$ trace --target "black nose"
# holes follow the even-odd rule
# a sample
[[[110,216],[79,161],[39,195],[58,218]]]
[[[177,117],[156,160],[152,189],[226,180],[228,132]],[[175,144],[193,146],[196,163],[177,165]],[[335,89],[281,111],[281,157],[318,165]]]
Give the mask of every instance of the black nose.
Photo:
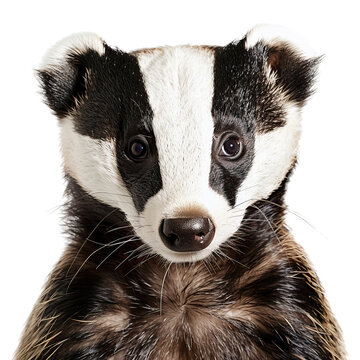
[[[173,218],[171,219],[163,219],[159,229],[160,235],[165,245],[171,250],[179,252],[184,252],[199,251],[207,247],[211,242],[215,233],[215,228],[212,222],[209,218]]]

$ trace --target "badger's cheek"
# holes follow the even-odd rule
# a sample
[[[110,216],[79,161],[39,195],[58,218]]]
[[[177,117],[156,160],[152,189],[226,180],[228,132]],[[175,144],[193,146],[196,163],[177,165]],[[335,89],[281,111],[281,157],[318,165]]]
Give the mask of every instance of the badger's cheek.
[[[174,262],[192,262],[204,259],[214,252],[218,250],[220,245],[235,233],[241,221],[241,216],[229,219],[227,215],[231,209],[226,199],[208,187],[203,193],[191,194],[184,194],[178,192],[176,196],[162,189],[146,203],[144,210],[139,217],[139,226],[135,228],[136,232],[147,245],[149,245],[153,252],[160,255],[167,260]],[[214,233],[211,242],[205,247],[196,251],[174,251],[168,248],[164,242],[163,238],[160,234],[162,221],[165,219],[179,219],[177,218],[196,219],[202,218],[209,219],[214,227]]]

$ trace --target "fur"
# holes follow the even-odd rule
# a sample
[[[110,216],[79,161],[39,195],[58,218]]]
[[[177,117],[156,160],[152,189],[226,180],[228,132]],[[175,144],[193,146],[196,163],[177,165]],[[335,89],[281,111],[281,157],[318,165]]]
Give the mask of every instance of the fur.
[[[295,165],[300,131],[300,112],[311,93],[319,59],[309,55],[298,41],[289,40],[279,28],[257,27],[240,40],[223,47],[184,46],[139,50],[129,54],[112,48],[94,34],[81,34],[57,44],[41,67],[39,75],[46,102],[59,118],[68,200],[64,207],[69,244],[52,273],[28,321],[15,356],[16,360],[60,359],[65,360],[182,359],[307,360],[344,360],[345,356],[340,330],[330,310],[320,283],[301,247],[295,243],[284,222],[286,184]],[[162,219],[177,217],[210,218],[215,227],[215,236],[209,246],[196,252],[178,252],[167,249],[159,234]],[[230,133],[241,143],[242,154],[233,161],[222,154],[222,144]],[[129,150],[132,140],[146,138],[147,156],[141,160],[132,159]]]

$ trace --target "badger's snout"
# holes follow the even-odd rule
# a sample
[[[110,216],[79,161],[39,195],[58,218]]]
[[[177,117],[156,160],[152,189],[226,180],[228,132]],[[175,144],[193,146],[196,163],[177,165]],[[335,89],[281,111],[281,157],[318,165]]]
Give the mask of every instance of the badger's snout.
[[[199,251],[207,247],[211,242],[214,237],[215,231],[215,227],[210,218],[168,218],[162,220],[159,230],[161,239],[168,248],[177,252],[186,252]]]

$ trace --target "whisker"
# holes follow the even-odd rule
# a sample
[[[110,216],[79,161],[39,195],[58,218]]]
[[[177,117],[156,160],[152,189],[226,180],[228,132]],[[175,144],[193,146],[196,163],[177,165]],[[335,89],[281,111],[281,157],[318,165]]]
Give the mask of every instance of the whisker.
[[[117,238],[113,240],[109,243],[106,244],[108,245],[114,245],[115,242],[126,239],[130,238],[137,235],[133,234],[127,234],[129,235],[125,235]]]
[[[279,243],[280,245],[281,243],[281,242],[277,234],[277,233],[274,228],[270,221],[267,217],[266,215],[260,208],[253,204],[252,206],[258,210],[262,215],[271,228]]]
[[[210,256],[204,260],[206,261],[208,265],[211,269],[213,273],[217,273],[216,272],[213,266],[213,262],[215,261],[215,258],[211,253]]]
[[[217,249],[217,250],[220,254],[228,259],[232,262],[234,263],[234,262],[248,269],[249,267],[232,258],[226,254],[220,249]]]
[[[130,235],[126,237],[131,237],[131,236],[135,237],[125,241],[127,242],[131,242],[140,241],[142,240],[135,235]],[[107,247],[110,247],[117,246],[124,243],[124,241],[120,240],[117,242],[111,243],[107,244]],[[121,237],[120,239],[122,239]]]
[[[116,266],[114,270],[116,270],[123,264],[128,260],[129,261],[133,259],[133,257],[132,257],[135,252],[135,255],[137,251],[141,251],[146,245],[144,244],[142,245],[141,245],[133,250],[130,251],[128,256],[124,259]]]
[[[265,219],[260,219],[246,218],[247,219],[243,219],[244,223],[249,222],[258,222],[262,223],[266,221]]]
[[[248,199],[241,202],[242,203],[237,204],[226,211],[232,211],[238,207],[246,203],[247,202],[251,201],[252,200]]]
[[[261,199],[253,198],[244,201],[240,203],[229,209],[227,210],[229,211],[233,211],[239,206],[247,202],[261,202],[270,204],[276,206],[281,209],[285,211],[287,213],[289,213],[295,216],[304,222],[313,229],[317,231],[319,230],[305,218],[300,214],[293,210],[289,209],[289,207],[288,206],[279,204],[274,202],[267,199]],[[234,216],[230,218],[236,218],[238,215]],[[244,190],[242,191],[246,190],[248,189],[242,189]],[[245,214],[240,214],[243,215]]]
[[[98,252],[107,246],[107,244],[95,250],[86,258],[78,269],[75,273],[71,280],[70,281],[67,287],[67,291],[68,291],[71,285],[75,278],[78,274],[89,259]]]
[[[239,249],[236,248],[231,245],[230,242],[232,239],[231,240],[226,242],[223,244],[222,245],[223,247],[227,247],[231,249],[237,253],[240,254],[244,254],[244,252]],[[240,239],[241,241],[241,238],[237,238]]]
[[[111,247],[119,245],[125,243],[122,240],[133,237],[137,236],[133,234],[129,234],[131,235],[126,235],[122,237],[117,238],[108,243],[101,243],[91,239],[87,238],[87,241],[94,244],[102,246],[102,248],[107,247]],[[128,242],[129,242],[129,240],[125,241]],[[133,241],[135,240],[130,240]]]
[[[166,270],[164,275],[161,287],[160,296],[160,300],[159,309],[160,317],[162,314],[162,306],[163,292],[165,281],[167,275],[170,268],[172,264],[172,262],[170,262],[169,265]]]
[[[134,236],[128,240],[121,242],[119,246],[118,246],[105,257],[99,264],[96,268],[96,270],[108,259],[117,251],[124,245],[127,243],[132,241],[136,239],[137,240],[139,239],[135,236]]]
[[[314,226],[306,219],[300,214],[290,209],[286,206],[281,205],[266,199],[262,199],[260,200],[256,200],[259,201],[271,204],[276,206],[282,209],[287,212],[288,212],[297,217],[301,220],[303,221],[312,228],[317,231],[316,227]]]
[[[115,242],[128,237],[131,236],[135,236],[133,235],[130,235],[120,238],[114,240],[108,244],[105,244],[92,252],[83,262],[74,275],[70,281],[68,285],[67,290],[67,292],[72,283],[78,274],[89,259],[98,252],[103,249],[110,246],[114,246],[118,245],[113,243]],[[134,239],[131,239],[124,242],[124,241],[121,242],[119,247],[123,246],[121,245],[131,240],[134,241]],[[77,257],[79,253],[79,251],[78,250]],[[74,263],[75,259],[74,259],[72,264]],[[82,246],[81,249],[84,245],[84,242]],[[99,265],[98,267],[95,269],[98,269]],[[67,275],[69,271],[70,270],[68,270]],[[114,252],[113,250],[112,254]]]
[[[103,194],[110,195],[114,196],[125,197],[129,199],[131,199],[131,196],[127,194],[114,193],[106,191],[92,191],[88,193],[88,194],[92,196],[94,194]]]
[[[74,258],[67,271],[66,275],[67,277],[73,265],[79,254],[83,248],[85,244],[92,235],[101,224],[104,221],[115,212],[119,210],[118,209],[114,209],[110,212],[99,221],[98,223],[86,238],[81,246],[77,252]]]
[[[108,230],[104,233],[107,234],[108,234],[115,231],[122,229],[128,228],[132,228],[132,225],[125,225],[127,226],[122,226],[114,228],[110,230]]]
[[[117,227],[106,231],[105,234],[106,234],[119,230],[127,228],[134,228],[134,226],[130,224],[131,225]],[[139,229],[147,227],[151,227],[151,225],[149,224],[143,224],[145,225],[137,226],[136,225],[136,229]],[[150,232],[152,231],[148,232],[148,233],[152,233]]]
[[[104,243],[98,242],[94,240],[90,239],[87,239],[88,242],[103,246],[103,245],[111,247],[111,246],[115,246],[119,244],[115,242],[121,240],[134,236],[134,234],[129,234],[131,235],[126,235],[122,237],[118,238],[115,239],[108,243]]]
[[[217,252],[219,250],[216,250],[212,252],[210,256],[213,258],[214,258],[214,262],[219,270],[221,270],[221,268],[217,261],[217,257],[218,258],[221,260],[222,260],[220,256]]]
[[[159,255],[157,254],[152,254],[151,256],[151,253],[146,254],[146,249],[145,250],[144,249],[145,253],[145,254],[139,254],[140,257],[140,255],[143,256],[147,256],[147,258],[145,260],[138,264],[130,270],[124,275],[124,277],[128,276],[131,272],[135,270],[139,267],[143,265],[143,264],[157,256]]]
[[[201,261],[204,266],[207,270],[210,275],[211,273],[211,272],[206,263],[206,260],[208,259],[202,259]]]

